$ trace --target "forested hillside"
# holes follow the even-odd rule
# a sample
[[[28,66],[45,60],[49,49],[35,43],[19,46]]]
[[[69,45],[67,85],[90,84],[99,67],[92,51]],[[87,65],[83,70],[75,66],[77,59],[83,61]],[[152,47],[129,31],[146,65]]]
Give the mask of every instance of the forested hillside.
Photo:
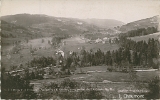
[[[119,30],[122,32],[125,32],[123,33],[133,30],[141,29],[142,28],[153,27],[157,28],[159,25],[159,19],[160,19],[158,15],[157,16],[149,17],[151,18],[142,19],[137,21],[131,22],[121,26]]]

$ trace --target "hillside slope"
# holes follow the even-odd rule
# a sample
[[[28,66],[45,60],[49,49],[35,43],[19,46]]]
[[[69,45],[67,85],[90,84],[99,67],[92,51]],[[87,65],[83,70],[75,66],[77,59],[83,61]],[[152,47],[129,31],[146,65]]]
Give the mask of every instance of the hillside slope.
[[[1,20],[3,20],[7,22],[17,24],[15,25],[20,25],[26,27],[38,28],[40,29],[47,30],[47,32],[51,32],[56,34],[57,33],[64,33],[65,31],[65,34],[77,34],[85,32],[83,31],[88,31],[92,32],[98,30],[100,28],[108,29],[123,25],[125,23],[116,20],[108,19],[84,19],[70,18],[56,17],[44,15],[36,14],[16,14],[18,15],[13,15],[3,16],[2,15]]]
[[[85,31],[92,31],[90,32],[97,30],[98,28],[97,26],[91,25],[78,19],[70,18],[53,17],[45,15],[35,14],[34,15],[28,14],[16,14],[18,15],[13,15],[3,16],[2,15],[1,20],[3,20],[7,22],[12,23],[16,25],[20,25],[24,27],[27,27],[39,29],[40,31],[44,33],[59,34],[70,34],[68,35],[80,34],[84,32]]]
[[[36,28],[28,27],[23,26],[12,23],[7,22],[3,20],[1,20],[1,31],[2,45],[7,45],[11,43],[14,43],[15,41],[26,40],[32,39],[35,38],[43,37],[42,31],[41,33],[40,30]]]
[[[126,24],[121,26],[119,30],[124,33],[124,32],[128,32],[129,31],[138,29],[142,28],[153,27],[158,27],[159,25],[159,16],[154,16],[149,18],[148,18],[136,21],[129,23]]]

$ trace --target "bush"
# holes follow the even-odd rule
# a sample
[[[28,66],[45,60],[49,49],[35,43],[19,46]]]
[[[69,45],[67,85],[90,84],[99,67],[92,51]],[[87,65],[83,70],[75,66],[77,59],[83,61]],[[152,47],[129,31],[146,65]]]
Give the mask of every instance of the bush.
[[[22,78],[21,79],[19,75],[13,76],[9,75],[11,74],[2,73],[2,79],[1,77],[2,85],[2,89],[1,87],[2,93],[1,98],[6,99],[36,99],[37,95],[33,90],[33,85],[30,85],[30,81],[26,79]]]
[[[158,69],[159,68],[159,64],[157,63],[158,64],[153,63],[152,66],[153,69]]]
[[[122,69],[122,72],[127,73],[128,73],[127,69]]]
[[[111,72],[113,71],[113,68],[107,68],[108,71]]]
[[[159,99],[160,97],[160,80],[158,76],[156,77],[152,80],[149,82],[148,86],[149,92],[146,96],[147,99]]]

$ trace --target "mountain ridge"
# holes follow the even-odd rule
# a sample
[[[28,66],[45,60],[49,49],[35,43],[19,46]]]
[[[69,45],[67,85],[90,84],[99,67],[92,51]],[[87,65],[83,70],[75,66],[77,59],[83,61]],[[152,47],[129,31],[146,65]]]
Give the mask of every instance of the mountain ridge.
[[[89,24],[96,26],[100,28],[112,28],[114,27],[123,25],[124,23],[120,21],[112,19],[96,19],[94,18],[90,19],[86,19],[72,18],[58,17],[50,16],[42,14],[28,14],[24,13],[26,14],[20,14],[12,15],[2,16],[1,19],[11,23],[15,21],[17,21],[16,23],[20,25],[27,25],[25,26],[31,25],[34,21],[34,23],[38,23],[38,24],[40,23],[49,22],[55,19],[60,19],[60,20],[64,19],[81,21],[84,23]],[[26,23],[23,22],[27,21],[26,22]]]

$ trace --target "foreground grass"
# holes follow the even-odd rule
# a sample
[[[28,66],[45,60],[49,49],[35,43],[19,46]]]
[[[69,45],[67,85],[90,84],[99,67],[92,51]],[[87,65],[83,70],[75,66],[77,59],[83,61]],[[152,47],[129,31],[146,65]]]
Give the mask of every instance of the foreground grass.
[[[159,71],[155,71],[137,72],[136,75],[137,81],[142,81],[137,83],[131,81],[133,80],[130,77],[129,73],[115,72],[108,72],[107,70],[107,66],[93,66],[91,67],[86,67],[82,68],[82,72],[83,70],[84,74],[79,74],[71,75],[67,77],[63,78],[48,79],[38,80],[32,80],[31,83],[40,83],[35,85],[35,88],[39,88],[41,85],[42,84],[50,84],[50,82],[55,82],[59,84],[61,82],[68,78],[72,80],[76,80],[78,82],[90,82],[86,84],[90,84],[93,88],[100,90],[104,97],[105,98],[114,98],[118,99],[120,94],[122,96],[127,93],[127,94],[133,95],[136,94],[143,95],[147,92],[133,92],[136,90],[142,90],[146,91],[148,90],[146,86],[147,86],[146,82],[148,82],[156,76],[159,75]],[[111,81],[107,83],[103,82],[104,80]],[[80,70],[78,67],[76,71],[79,72]],[[90,73],[87,73],[88,72]],[[127,89],[127,92],[126,91]],[[130,90],[132,91],[129,91]]]

